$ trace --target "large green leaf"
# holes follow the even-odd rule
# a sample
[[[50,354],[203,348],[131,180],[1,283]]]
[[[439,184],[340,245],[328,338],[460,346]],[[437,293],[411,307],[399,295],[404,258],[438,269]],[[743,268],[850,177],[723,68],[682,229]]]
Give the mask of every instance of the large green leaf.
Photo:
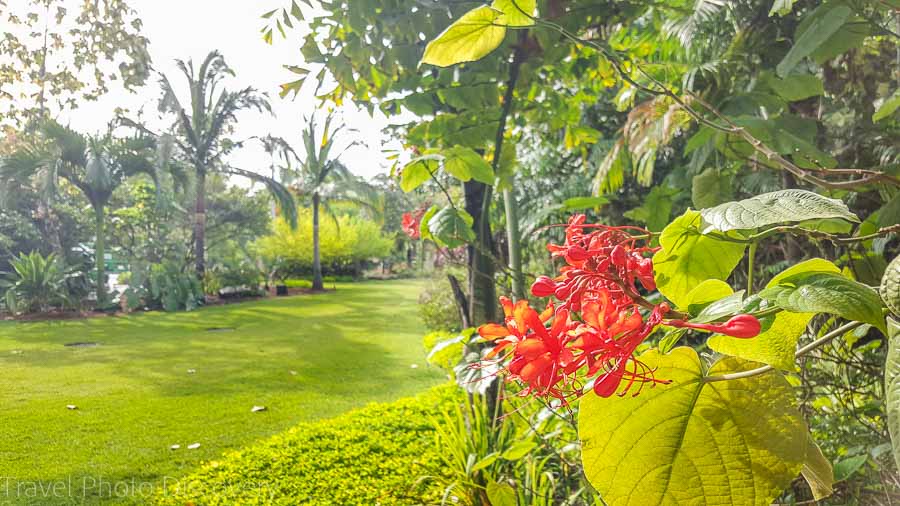
[[[466,211],[457,209],[453,207],[448,206],[436,212],[428,221],[428,229],[434,241],[440,245],[450,248],[454,248],[462,245],[475,239],[475,235],[472,229],[473,219]]]
[[[889,263],[883,275],[880,286],[880,296],[886,305],[894,315],[900,317],[900,254]]]
[[[796,367],[795,356],[797,343],[815,313],[801,313],[779,312],[768,323],[764,321],[763,331],[757,336],[750,339],[743,339],[722,335],[714,335],[706,342],[710,348],[720,353],[768,364],[783,370],[793,371]],[[815,272],[840,273],[840,269],[832,263],[824,259],[814,258],[792,266],[778,274],[768,283],[767,287],[777,286],[782,279],[802,273]]]
[[[536,4],[536,0],[494,0],[490,6],[503,13],[496,21],[497,23],[512,27],[522,27],[533,26],[535,23],[533,17],[535,13]]]
[[[829,8],[821,13],[814,12],[810,14],[813,19],[803,32],[799,34],[790,50],[776,67],[777,74],[782,77],[787,76],[794,67],[805,57],[811,55],[823,44],[842,27],[852,14],[852,10],[847,5],[839,5]]]
[[[421,63],[444,67],[460,63],[479,60],[498,47],[502,42],[506,33],[506,27],[498,22],[498,18],[505,14],[500,11],[491,7],[484,5],[469,11],[452,24],[427,45]]]
[[[831,463],[824,455],[811,436],[808,436],[808,442],[807,459],[803,466],[801,473],[809,485],[814,499],[818,501],[830,496],[833,492],[833,485],[835,481],[834,472]]]
[[[796,274],[783,278],[776,284],[760,292],[761,297],[788,311],[803,313],[826,313],[833,314],[852,320],[869,323],[885,331],[885,322],[882,313],[882,302],[876,291],[867,286],[847,278],[840,274],[827,272],[811,272]]]
[[[484,158],[472,149],[467,147],[459,146],[455,146],[442,153],[445,157],[443,166],[447,173],[464,182],[473,179],[480,182],[491,185],[494,183],[494,175],[493,170]]]
[[[661,231],[669,223],[674,197],[682,191],[669,186],[657,185],[652,188],[650,192],[643,200],[642,204],[623,213],[625,217],[644,224],[648,230],[655,232]]]
[[[409,192],[420,186],[430,179],[439,167],[443,157],[435,154],[428,154],[413,159],[403,167],[400,177],[400,186],[402,191]]]
[[[889,431],[893,445],[893,452],[898,467],[900,467],[900,323],[891,316],[888,320],[888,329],[889,345],[885,368],[885,400]]]
[[[695,287],[707,279],[726,280],[743,256],[746,245],[739,243],[725,241],[701,234],[699,228],[701,221],[700,212],[688,210],[664,229],[659,237],[661,248],[653,257],[655,272],[655,278],[659,291],[679,307],[684,307],[687,294]]]
[[[822,80],[816,76],[809,74],[794,74],[786,77],[784,79],[772,78],[767,83],[776,93],[784,99],[791,102],[805,99],[810,97],[822,95],[824,92],[824,86]]]
[[[506,483],[498,483],[494,481],[489,481],[486,488],[486,493],[489,501],[492,506],[516,506],[517,502],[516,493],[512,486]]]
[[[637,396],[602,398],[589,393],[580,401],[579,432],[582,442],[582,458],[587,478],[608,504],[617,506],[695,504],[707,506],[730,505],[768,505],[779,495],[800,472],[808,453],[807,429],[794,402],[792,388],[783,376],[775,371],[738,380],[707,382],[697,352],[682,346],[665,356],[652,349],[640,357],[654,371],[657,377],[671,380],[672,384],[646,388]],[[730,357],[718,361],[708,372],[712,376],[753,369],[757,364]]]
[[[874,123],[891,116],[900,106],[900,89],[898,89],[880,105],[873,115],[872,120]]]
[[[789,189],[764,194],[740,201],[731,202],[701,211],[704,233],[714,230],[722,231],[739,230],[752,230],[782,223],[795,223],[816,219],[839,218],[854,222],[859,222],[858,218],[852,213],[842,201],[826,197],[805,190]]]
[[[699,209],[709,208],[731,200],[733,197],[733,187],[732,178],[730,175],[722,173],[715,169],[708,169],[692,178],[692,201],[694,206]]]

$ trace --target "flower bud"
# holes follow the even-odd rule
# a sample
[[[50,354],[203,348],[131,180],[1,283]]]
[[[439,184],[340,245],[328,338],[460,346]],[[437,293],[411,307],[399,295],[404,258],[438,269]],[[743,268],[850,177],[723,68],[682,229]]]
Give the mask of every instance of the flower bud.
[[[536,297],[549,297],[555,293],[557,286],[556,282],[547,276],[542,275],[535,280],[531,287],[531,293]]]

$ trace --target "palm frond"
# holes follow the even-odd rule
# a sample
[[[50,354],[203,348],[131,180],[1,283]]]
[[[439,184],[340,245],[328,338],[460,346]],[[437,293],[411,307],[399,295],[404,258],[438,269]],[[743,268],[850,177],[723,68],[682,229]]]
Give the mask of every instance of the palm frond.
[[[226,167],[222,169],[226,174],[241,176],[250,179],[251,181],[263,183],[276,200],[286,221],[293,227],[296,227],[297,221],[297,210],[296,203],[292,194],[287,187],[272,178],[261,175],[257,173],[232,167]]]

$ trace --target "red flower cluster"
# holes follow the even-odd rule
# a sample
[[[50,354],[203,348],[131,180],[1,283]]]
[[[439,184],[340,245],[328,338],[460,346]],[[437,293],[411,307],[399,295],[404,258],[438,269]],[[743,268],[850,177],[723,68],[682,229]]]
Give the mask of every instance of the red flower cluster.
[[[540,315],[524,301],[513,303],[503,296],[500,300],[505,314],[504,324],[485,324],[477,330],[483,338],[497,343],[487,358],[506,352],[499,360],[510,359],[505,369],[509,376],[527,385],[523,393],[566,400],[583,394],[586,387],[582,382],[593,380],[593,391],[599,396],[625,395],[636,385],[633,395],[639,394],[644,385],[667,384],[667,380],[655,378],[655,371],[637,358],[635,351],[671,311],[667,303],[652,305],[642,297],[638,285],[647,291],[655,289],[651,255],[656,249],[649,246],[650,232],[636,227],[613,227],[585,223],[585,215],[575,215],[568,222],[564,245],[549,244],[548,248],[554,257],[564,258],[565,263],[556,279],[540,275],[532,286],[532,294],[538,297],[555,297],[560,304],[549,303]],[[760,323],[752,315],[739,315],[722,324],[694,324],[681,320],[666,320],[666,325],[701,329],[744,338],[758,335]]]
[[[412,239],[420,239],[420,228],[421,220],[425,213],[425,209],[419,209],[414,211],[403,213],[402,218],[401,225],[404,232]]]

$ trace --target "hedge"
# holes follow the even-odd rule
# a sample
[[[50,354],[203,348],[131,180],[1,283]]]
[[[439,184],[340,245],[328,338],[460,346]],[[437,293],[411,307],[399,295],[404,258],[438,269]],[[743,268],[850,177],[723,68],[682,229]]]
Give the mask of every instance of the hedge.
[[[414,397],[383,404],[372,404],[333,419],[304,423],[262,442],[244,449],[227,453],[220,460],[207,463],[196,472],[175,483],[169,483],[158,494],[157,503],[162,505],[299,504],[386,505],[440,503],[440,490],[428,490],[426,481],[420,478],[439,470],[439,458],[435,451],[434,434],[429,419],[458,401],[458,390],[447,384]]]

